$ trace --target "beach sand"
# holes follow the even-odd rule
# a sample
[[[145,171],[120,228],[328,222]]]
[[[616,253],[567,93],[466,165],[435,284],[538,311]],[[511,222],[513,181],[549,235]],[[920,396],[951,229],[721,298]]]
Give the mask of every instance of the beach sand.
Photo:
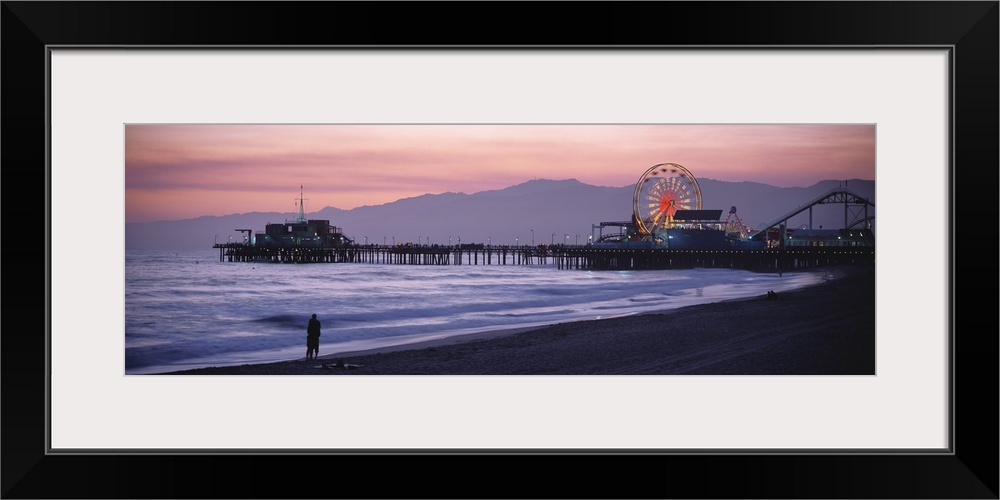
[[[660,312],[555,324],[538,328],[485,332],[378,350],[321,356],[319,360],[296,360],[262,364],[203,368],[170,373],[190,375],[613,375],[875,375],[876,365],[876,293],[874,268],[841,267],[828,269],[829,278],[818,285],[782,293],[771,301],[764,296],[692,306]]]

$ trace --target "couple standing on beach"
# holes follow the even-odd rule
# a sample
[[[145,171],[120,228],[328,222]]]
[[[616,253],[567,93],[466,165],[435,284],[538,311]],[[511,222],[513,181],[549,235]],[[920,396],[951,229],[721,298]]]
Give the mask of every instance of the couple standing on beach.
[[[319,339],[321,332],[321,325],[316,314],[312,314],[307,327],[307,353],[306,360],[312,359],[316,359],[318,355]]]

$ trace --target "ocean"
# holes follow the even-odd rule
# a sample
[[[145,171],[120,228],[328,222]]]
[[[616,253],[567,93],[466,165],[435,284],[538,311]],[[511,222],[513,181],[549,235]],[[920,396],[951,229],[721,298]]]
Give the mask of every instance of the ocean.
[[[220,262],[217,249],[193,251],[127,251],[125,255],[125,284],[124,353],[126,374],[152,374],[194,368],[270,362],[305,358],[305,327],[312,313],[322,322],[319,355],[398,345],[480,331],[530,327],[579,320],[606,318],[767,294],[768,289],[780,292],[814,284],[824,279],[821,271],[777,274],[728,269],[605,271],[559,269],[553,264],[517,265],[427,265],[327,263],[292,264]]]

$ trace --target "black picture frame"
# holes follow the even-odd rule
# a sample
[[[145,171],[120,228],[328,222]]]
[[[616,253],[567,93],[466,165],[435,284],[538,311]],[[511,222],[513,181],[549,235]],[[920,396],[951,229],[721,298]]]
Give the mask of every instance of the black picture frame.
[[[2,249],[5,263],[44,274],[40,281],[8,273],[2,354],[2,493],[4,498],[299,498],[322,497],[387,498],[998,498],[997,372],[998,336],[995,231],[989,224],[997,219],[999,2],[556,2],[546,5],[536,2],[3,2],[2,10],[3,126],[6,222],[32,221],[51,230],[48,208],[47,47],[156,46],[258,47],[262,46],[659,47],[681,46],[800,47],[951,47],[953,95],[952,132],[951,280],[953,449],[947,454],[603,455],[376,453],[347,456],[279,454],[48,454],[46,449],[48,293],[50,239],[30,238],[31,244],[9,241]]]

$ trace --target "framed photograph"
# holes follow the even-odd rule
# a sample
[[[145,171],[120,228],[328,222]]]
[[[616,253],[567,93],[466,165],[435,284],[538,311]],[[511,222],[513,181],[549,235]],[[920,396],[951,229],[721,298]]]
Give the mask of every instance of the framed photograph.
[[[956,279],[959,270],[984,276],[994,260],[959,251],[958,242],[997,207],[997,2],[576,4],[576,14],[608,29],[610,38],[567,31],[563,42],[522,44],[490,27],[477,32],[436,19],[463,12],[521,26],[525,40],[554,38],[556,21],[514,2],[495,13],[495,4],[262,3],[149,3],[5,2],[3,6],[5,90],[4,129],[8,185],[43,184],[45,239],[36,251],[23,251],[9,238],[6,255],[45,271],[39,292],[10,295],[8,311],[43,320],[44,329],[9,328],[4,341],[4,497],[423,496],[560,497],[865,498],[895,497],[998,498],[996,438],[996,422],[997,315],[972,306],[972,295],[996,296],[994,284]],[[137,310],[124,294],[128,214],[165,207],[165,199],[134,194],[155,192],[155,177],[129,183],[129,162],[146,155],[133,144],[188,157],[251,126],[263,130],[259,140],[241,142],[239,148],[267,148],[281,127],[295,126],[301,145],[318,126],[603,126],[785,127],[854,127],[872,136],[878,209],[875,366],[858,375],[726,376],[438,376],[432,377],[136,376],[128,371],[158,363],[123,353],[128,312]],[[380,469],[401,482],[259,487],[241,479],[251,461],[255,470],[297,468],[308,475],[332,469],[345,478]],[[495,484],[498,469],[475,463],[488,457],[506,465],[546,463],[482,492],[424,485],[422,464],[435,462],[481,484]],[[9,201],[10,221],[39,219],[39,199]],[[188,165],[190,184],[220,164],[202,155]],[[598,484],[552,478],[556,466],[569,466]],[[89,470],[86,481],[51,481],[71,470]],[[416,183],[416,177],[381,172],[383,183]],[[849,148],[831,145],[824,153],[834,165]],[[405,248],[421,248],[445,237],[427,234]],[[141,322],[171,321],[170,312],[157,316],[143,309]],[[213,243],[222,256],[233,248],[227,235]],[[208,469],[216,475],[206,492],[199,486]],[[719,19],[696,31],[692,19]],[[340,235],[353,241],[371,236],[352,231]],[[304,222],[305,186],[296,205]],[[670,19],[677,29],[664,31],[657,19]],[[568,232],[558,243],[578,247]],[[184,194],[192,200],[221,190]],[[220,175],[215,185],[237,183]]]
[[[125,241],[125,375],[592,375],[725,375],[876,376],[876,124],[271,124],[129,123],[124,125]],[[420,57],[422,66],[470,67],[465,55],[440,51],[402,56],[373,52],[366,58],[388,67]],[[358,56],[322,53],[307,66],[345,69]],[[531,62],[538,56],[518,57],[476,55],[489,69],[517,73],[505,60]],[[677,72],[690,61],[653,55],[635,67],[642,74],[655,64]],[[576,72],[617,59],[580,52]],[[910,338],[911,351],[934,352],[943,338],[926,338],[934,347],[921,348]],[[927,311],[944,298],[924,294]],[[946,192],[930,175],[927,190]],[[167,64],[154,54],[154,67],[165,72]],[[760,66],[776,62],[759,53]],[[654,160],[665,155],[684,164]]]

